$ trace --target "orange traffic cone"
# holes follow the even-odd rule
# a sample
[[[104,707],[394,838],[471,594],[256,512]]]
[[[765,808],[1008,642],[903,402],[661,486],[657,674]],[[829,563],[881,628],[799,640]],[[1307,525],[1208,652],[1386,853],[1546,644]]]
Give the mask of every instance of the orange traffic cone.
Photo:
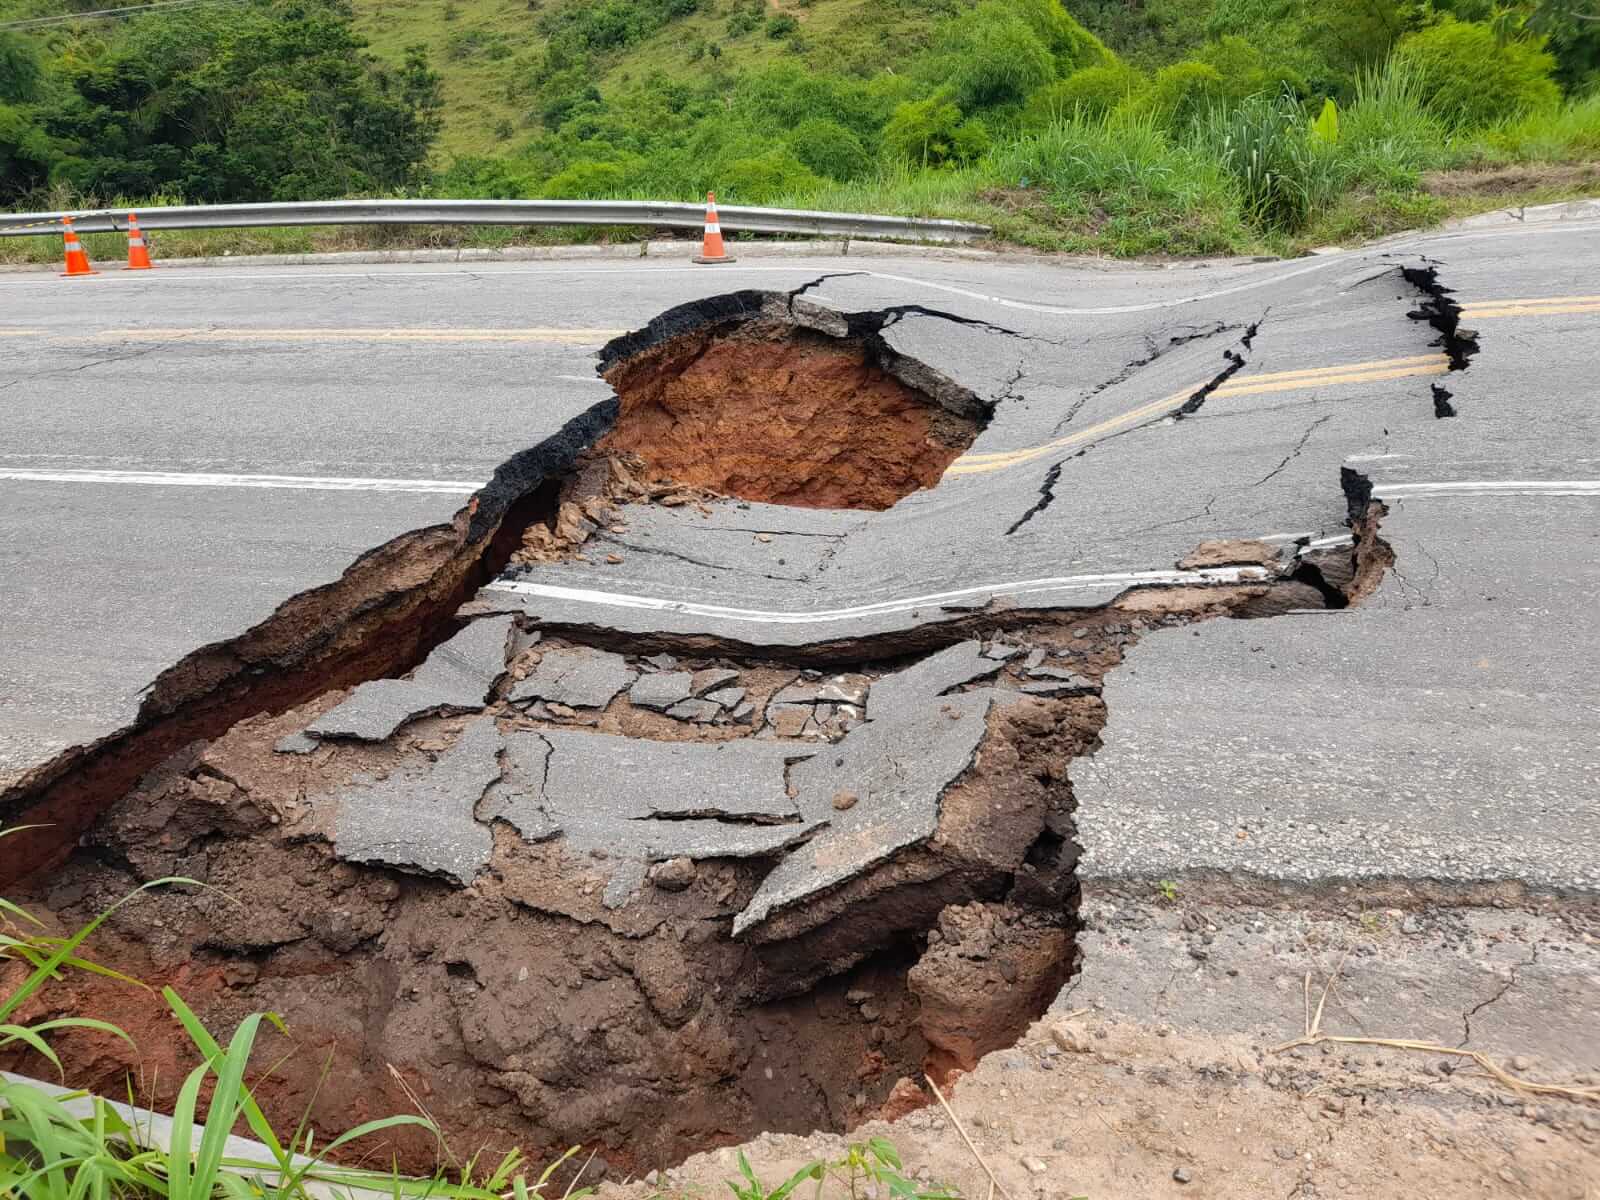
[[[702,252],[693,258],[693,263],[711,265],[732,263],[737,260],[727,254],[722,237],[716,209],[714,193],[708,193],[707,212]]]
[[[144,237],[138,223],[136,214],[130,213],[128,217],[128,259],[127,270],[144,270],[153,268]]]
[[[93,269],[69,218],[62,218],[63,227],[66,269],[63,273],[63,277],[90,275],[98,273]]]

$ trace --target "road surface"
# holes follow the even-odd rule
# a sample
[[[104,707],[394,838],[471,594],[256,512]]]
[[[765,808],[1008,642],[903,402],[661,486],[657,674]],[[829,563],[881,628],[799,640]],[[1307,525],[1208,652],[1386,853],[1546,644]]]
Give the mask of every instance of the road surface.
[[[1600,829],[1600,647],[1592,614],[1600,547],[1600,417],[1595,407],[1600,221],[1435,234],[1309,260],[1199,267],[1105,267],[907,257],[752,261],[712,271],[671,264],[165,270],[68,282],[41,275],[0,276],[0,397],[8,428],[0,459],[0,785],[133,723],[151,679],[195,648],[235,636],[402,532],[448,521],[503,462],[611,395],[594,368],[599,347],[676,306],[739,289],[761,289],[825,311],[879,314],[886,345],[976,394],[993,416],[938,483],[879,513],[730,503],[645,508],[581,559],[512,568],[479,592],[471,609],[619,640],[665,634],[767,651],[917,632],[983,609],[1094,610],[1139,587],[1206,587],[1262,578],[1259,565],[1182,565],[1201,543],[1250,540],[1293,555],[1349,545],[1351,501],[1370,483],[1396,563],[1357,606],[1148,631],[1104,684],[1109,716],[1099,752],[1072,764],[1086,909],[1174,880],[1294,889],[1413,886],[1469,906],[1510,894],[1592,900],[1600,886],[1591,847]],[[458,878],[489,852],[469,814],[456,845],[425,850]],[[1591,938],[1542,996],[1595,969]],[[839,880],[773,883],[780,907]],[[381,820],[343,833],[349,844],[390,845]],[[561,777],[576,795],[602,790],[578,764]],[[577,763],[551,741],[518,752]],[[781,793],[755,816],[787,820]],[[623,825],[588,830],[597,848]],[[617,875],[608,897],[642,879]]]

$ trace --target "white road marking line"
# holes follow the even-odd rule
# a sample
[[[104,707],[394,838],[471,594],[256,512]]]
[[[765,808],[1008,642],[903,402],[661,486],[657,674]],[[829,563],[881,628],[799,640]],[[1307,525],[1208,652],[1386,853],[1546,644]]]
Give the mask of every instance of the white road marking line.
[[[469,495],[484,485],[480,482],[402,479],[331,477],[111,470],[25,470],[0,467],[0,481],[83,483],[164,486],[245,488],[459,495]]]
[[[1425,498],[1431,496],[1504,495],[1600,496],[1600,480],[1558,481],[1548,480],[1514,481],[1459,481],[1416,483],[1374,483],[1374,494],[1380,498]]]
[[[602,606],[664,612],[765,624],[798,624],[838,622],[876,615],[888,615],[988,595],[1018,596],[1095,588],[1111,585],[1138,586],[1167,586],[1247,583],[1263,581],[1273,576],[1259,566],[1185,571],[1179,570],[1128,572],[1050,578],[978,586],[930,595],[841,609],[785,612],[735,608],[647,596],[538,584],[523,580],[491,583],[483,590],[596,604]]]

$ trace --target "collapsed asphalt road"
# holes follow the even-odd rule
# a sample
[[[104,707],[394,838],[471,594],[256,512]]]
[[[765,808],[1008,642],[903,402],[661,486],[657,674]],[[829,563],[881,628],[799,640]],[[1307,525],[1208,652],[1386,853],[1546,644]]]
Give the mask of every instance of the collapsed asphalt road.
[[[125,954],[181,986],[215,1022],[264,1005],[285,1013],[302,1044],[331,1047],[350,1070],[317,1097],[330,1119],[397,1092],[386,1065],[435,1089],[429,1107],[448,1124],[541,1144],[597,1139],[630,1168],[768,1128],[849,1127],[929,1071],[962,1069],[1017,1037],[1075,971],[1081,904],[1092,916],[1079,988],[1106,968],[1093,959],[1105,891],[1216,877],[1303,890],[1361,879],[1470,907],[1504,883],[1589,905],[1596,880],[1562,844],[1594,830],[1594,758],[1575,721],[1541,721],[1541,770],[1505,770],[1490,734],[1508,728],[1506,698],[1539,693],[1556,648],[1527,622],[1474,737],[1417,782],[1416,748],[1443,717],[1433,697],[1474,691],[1471,673],[1447,691],[1404,684],[1459,663],[1484,626],[1431,577],[1415,605],[1417,556],[1438,563],[1453,523],[1414,525],[1410,507],[1469,495],[1487,529],[1454,549],[1527,585],[1526,537],[1491,536],[1502,518],[1591,537],[1595,484],[1551,448],[1594,444],[1588,408],[1559,389],[1512,412],[1477,380],[1515,377],[1518,337],[1541,336],[1545,364],[1561,362],[1588,311],[1472,288],[1471,242],[1439,265],[1416,251],[1245,271],[1201,289],[1164,273],[1107,282],[1105,313],[1040,301],[993,304],[953,279],[789,270],[794,282],[655,308],[600,356],[619,399],[586,403],[544,440],[497,429],[516,449],[452,522],[384,539],[334,586],[308,591],[254,629],[173,662],[120,734],[21,768],[3,817],[52,822],[7,869],[65,861],[33,882],[53,912],[89,911],[136,879],[193,874],[246,904],[166,893],[151,924],[117,926]],[[1331,676],[1356,727],[1313,787],[1260,766],[1318,745]],[[1552,714],[1592,711],[1592,646],[1574,626]],[[14,487],[176,488],[194,483],[110,481],[61,467],[12,469]],[[1371,838],[1373,788],[1419,795],[1427,818]],[[1560,297],[1558,262],[1594,235],[1578,228],[1551,239],[1539,294]],[[310,1055],[274,1083],[286,1111],[308,1099],[316,1077]],[[1525,812],[1534,786],[1549,819],[1481,825],[1488,804]],[[1534,590],[1558,623],[1576,589],[1555,577]],[[1475,830],[1500,842],[1439,859],[1422,842],[1466,846]],[[1517,334],[1464,336],[1473,307]]]

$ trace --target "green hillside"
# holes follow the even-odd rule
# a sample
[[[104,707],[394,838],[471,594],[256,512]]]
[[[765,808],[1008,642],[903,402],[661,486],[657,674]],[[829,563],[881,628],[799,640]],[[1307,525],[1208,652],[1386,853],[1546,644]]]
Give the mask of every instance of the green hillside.
[[[714,188],[728,202],[975,218],[994,225],[1000,238],[1046,248],[1122,254],[1280,252],[1428,224],[1452,212],[1592,191],[1600,148],[1600,0],[811,0],[210,0],[197,4],[0,32],[0,203],[68,203],[110,198],[216,201],[368,195],[690,199]],[[0,0],[0,20],[98,9],[117,0]],[[1474,173],[1525,163],[1484,190]]]

